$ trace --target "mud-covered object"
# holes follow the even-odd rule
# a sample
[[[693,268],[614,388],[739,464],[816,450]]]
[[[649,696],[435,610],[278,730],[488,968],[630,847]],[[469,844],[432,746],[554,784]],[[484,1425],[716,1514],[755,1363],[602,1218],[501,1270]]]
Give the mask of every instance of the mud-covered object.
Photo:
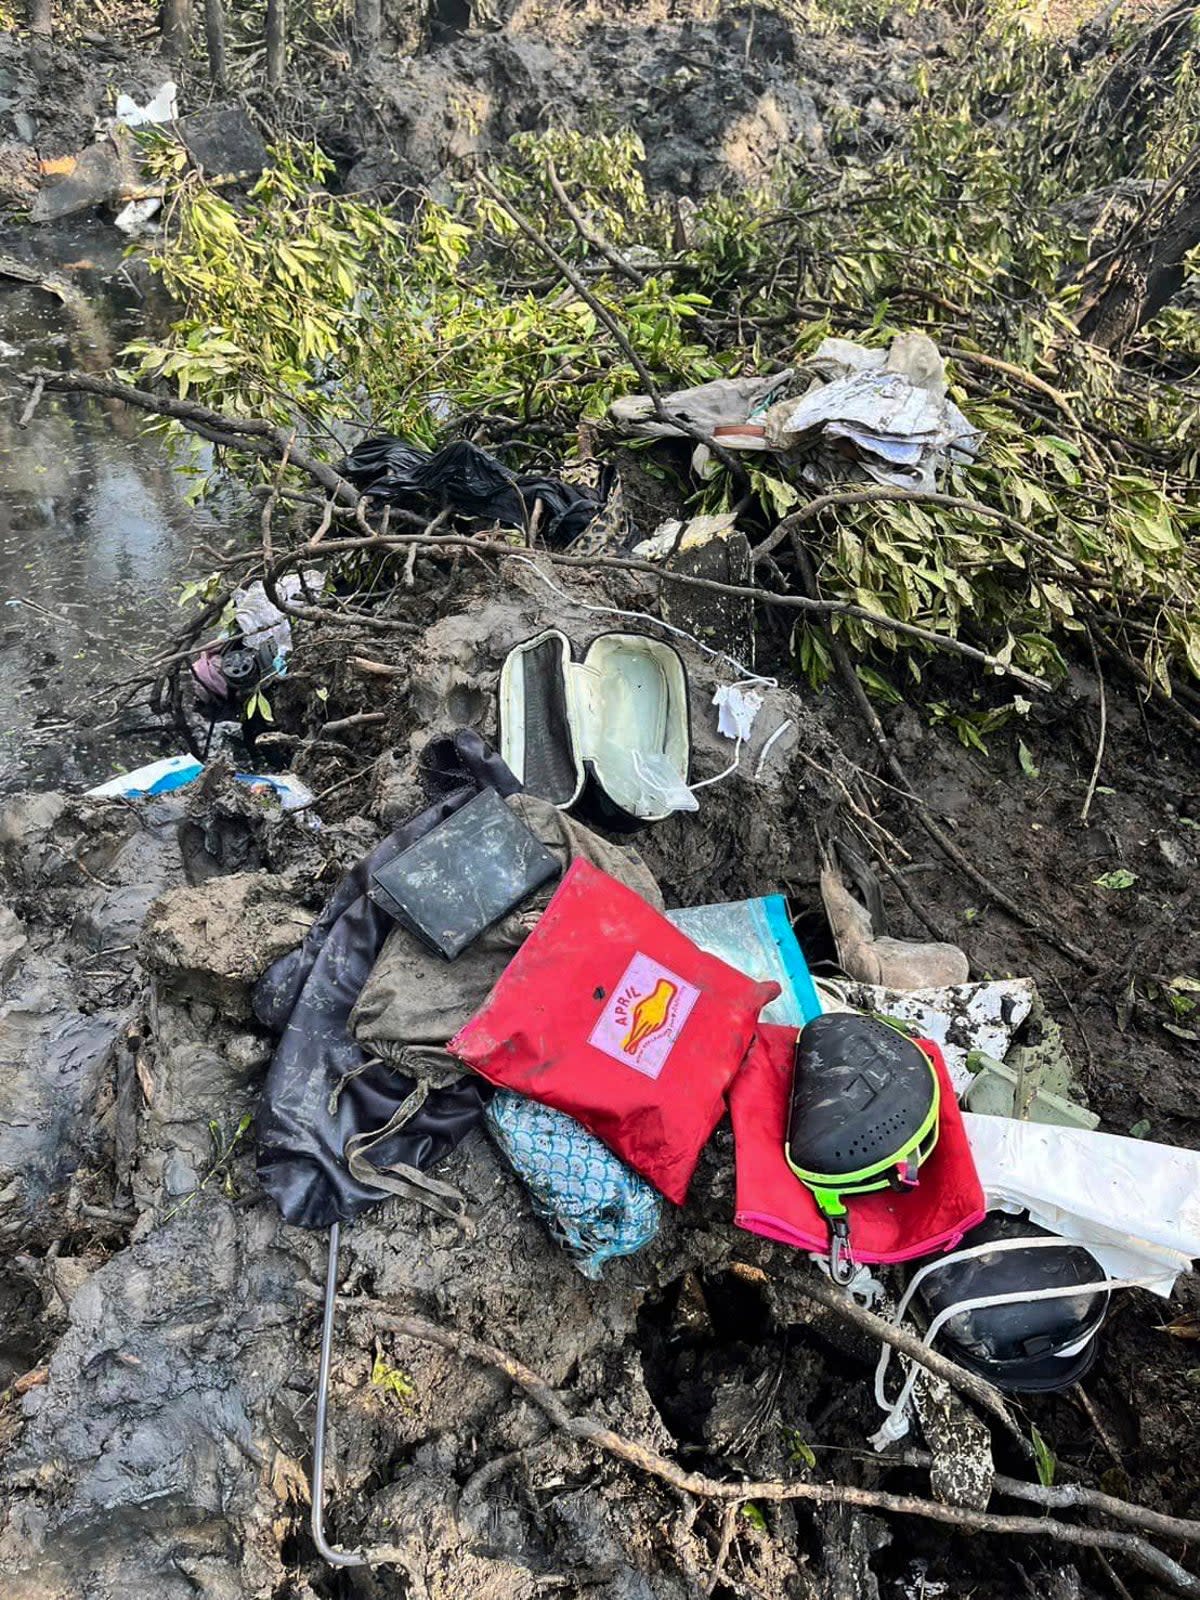
[[[493,790],[485,789],[384,867],[372,874],[367,893],[401,925],[448,960],[455,959],[495,922],[526,903],[543,885],[559,876],[559,864]]]
[[[396,1061],[411,1047],[441,1047],[467,1023],[484,1002],[549,903],[557,883],[548,883],[526,903],[488,929],[450,964],[399,925],[392,929],[351,1016],[351,1028],[364,1047]],[[607,841],[545,800],[524,793],[511,795],[506,803],[558,861],[564,872],[574,860],[584,859],[633,890],[657,910],[662,911],[662,896],[655,878],[635,849]]]
[[[404,508],[439,508],[447,504],[463,514],[538,533],[547,544],[565,547],[585,531],[603,507],[607,496],[544,475],[515,473],[469,441],[454,441],[432,454],[397,437],[384,434],[361,441],[345,459],[340,470],[365,496]]]
[[[385,1127],[415,1091],[414,1080],[367,1056],[348,1029],[352,1009],[393,925],[387,915],[365,892],[371,874],[488,786],[505,796],[519,787],[511,773],[477,734],[465,731],[431,745],[426,753],[428,787],[438,794],[429,807],[397,829],[344,877],[301,947],[272,964],[255,989],[254,1008],[260,1022],[281,1034],[263,1089],[256,1123],[259,1179],[289,1222],[314,1229],[350,1219],[386,1197],[386,1190],[352,1177],[343,1157],[348,1140]],[[477,1079],[467,1078],[433,1090],[401,1129],[371,1151],[375,1165],[424,1169],[449,1152],[478,1121],[489,1092]]]
[[[545,1220],[553,1236],[572,1256],[581,1273],[596,1280],[605,1261],[637,1252],[653,1239],[661,1222],[662,1203],[652,1187],[615,1157],[594,1135],[568,1115],[516,1094],[499,1091],[484,1112],[489,1132],[527,1187],[534,1210]]]

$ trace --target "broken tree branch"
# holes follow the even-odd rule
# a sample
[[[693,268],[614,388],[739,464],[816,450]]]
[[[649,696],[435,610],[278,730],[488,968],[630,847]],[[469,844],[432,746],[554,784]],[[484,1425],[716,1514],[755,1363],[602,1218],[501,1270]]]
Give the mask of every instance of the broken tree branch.
[[[943,492],[905,489],[879,485],[827,491],[788,514],[752,552],[752,559],[755,564],[765,559],[801,527],[814,520],[827,510],[879,502],[906,503],[935,506],[963,511],[990,520],[1004,527],[1024,544],[1031,543],[1048,555],[1062,559],[1062,555],[1031,533],[1027,525],[1003,511],[971,498]],[[1084,577],[1092,577],[1087,569],[1081,567]],[[1098,583],[1104,582],[1101,574],[1095,574]]]
[[[1104,680],[1096,643],[1089,629],[1087,635],[1093,659],[1099,695],[1099,731],[1093,768],[1080,816],[1080,825],[1086,825],[1098,784],[1105,752],[1107,728],[1107,700]]]
[[[831,1311],[877,1341],[888,1345],[917,1363],[975,1402],[980,1408],[996,1419],[1029,1459],[1033,1457],[1032,1445],[1014,1418],[1000,1393],[990,1384],[933,1350],[909,1329],[896,1325],[859,1304],[815,1272],[793,1274],[788,1281],[788,1289]]]
[[[283,86],[286,66],[286,0],[267,0],[265,24],[266,64],[266,76],[268,88],[274,92]]]
[[[44,380],[40,377],[35,380],[26,404],[22,411],[17,424],[18,428],[23,429],[27,428],[40,402],[45,387]]]
[[[915,1516],[970,1532],[1029,1536],[1121,1554],[1177,1593],[1200,1600],[1200,1580],[1137,1534],[1072,1525],[1042,1516],[1016,1516],[972,1511],[923,1498],[836,1484],[778,1480],[735,1482],[719,1480],[684,1470],[649,1446],[626,1438],[588,1414],[574,1415],[546,1379],[501,1349],[414,1314],[397,1314],[367,1300],[340,1300],[347,1309],[364,1311],[372,1326],[450,1351],[461,1359],[492,1369],[521,1389],[559,1431],[665,1483],[678,1493],[725,1503],[807,1501],[820,1504],[853,1505],[892,1514]],[[398,1558],[400,1553],[384,1546],[366,1553],[374,1564]]]
[[[583,240],[594,248],[619,273],[639,289],[645,288],[645,279],[642,273],[632,266],[597,230],[593,229],[572,202],[560,179],[553,161],[547,157],[546,172],[549,183],[556,197]]]
[[[1053,1509],[1084,1509],[1140,1527],[1159,1536],[1191,1543],[1200,1540],[1200,1521],[1174,1517],[1082,1485],[1070,1484],[1043,1485],[996,1474],[993,1480],[996,1491],[1014,1498]],[[909,1450],[902,1454],[904,1464],[920,1468],[932,1466],[933,1457],[925,1451]]]
[[[295,430],[260,419],[231,418],[198,403],[157,394],[113,379],[82,372],[35,368],[28,377],[31,384],[41,379],[46,389],[58,392],[84,392],[101,398],[118,400],[137,409],[177,420],[188,428],[213,441],[267,459],[282,460],[287,454],[292,465],[308,475],[338,502],[353,508],[360,498],[354,487],[327,463],[294,447]],[[424,519],[413,516],[411,520],[424,526]]]
[[[702,429],[695,427],[688,419],[667,412],[659,386],[618,320],[588,287],[579,274],[561,255],[541,232],[533,226],[484,173],[476,172],[476,178],[480,185],[508,215],[522,232],[554,265],[564,279],[586,303],[611,335],[636,372],[650,398],[657,418],[706,447],[731,472],[738,483],[745,486],[747,477],[744,465]]]
[[[975,886],[1020,925],[1035,932],[1093,973],[1105,971],[1105,964],[1093,953],[1083,949],[1033,911],[1021,905],[979,870],[934,820],[926,803],[920,798],[902,766],[875,710],[870,701],[841,641],[830,631],[827,638],[836,669],[894,779],[913,804],[915,818],[942,852]],[[795,530],[792,539],[796,561],[811,595],[818,592],[816,574],[808,551]]]
[[[378,724],[386,721],[386,712],[359,712],[324,724],[320,731],[320,736],[326,736],[358,727]]]
[[[646,560],[609,556],[580,556],[544,549],[537,554],[556,566],[624,571],[646,575],[662,583],[694,588],[818,616],[843,615],[867,622],[882,630],[921,640],[936,648],[974,662],[994,672],[1014,678],[1029,688],[1042,693],[1048,685],[1042,680],[960,640],[913,624],[885,617],[850,602],[818,599],[745,585],[735,585],[666,569]],[[302,560],[364,551],[409,548],[415,543],[428,548],[465,549],[476,554],[534,560],[505,543],[461,535],[383,535],[372,533],[362,538],[330,540],[300,548],[278,564],[273,578]]]

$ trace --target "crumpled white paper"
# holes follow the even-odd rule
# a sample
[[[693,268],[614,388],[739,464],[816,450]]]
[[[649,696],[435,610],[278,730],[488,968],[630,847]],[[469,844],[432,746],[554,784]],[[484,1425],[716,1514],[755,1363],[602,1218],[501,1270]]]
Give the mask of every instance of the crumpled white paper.
[[[766,696],[762,689],[733,684],[719,686],[713,696],[712,704],[718,708],[718,732],[723,736],[732,740],[748,741],[754,724]]]

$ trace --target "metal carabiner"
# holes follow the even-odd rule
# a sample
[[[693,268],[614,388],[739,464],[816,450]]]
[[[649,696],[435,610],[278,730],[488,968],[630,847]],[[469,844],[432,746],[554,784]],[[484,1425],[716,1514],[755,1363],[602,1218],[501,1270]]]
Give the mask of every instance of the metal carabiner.
[[[844,1216],[828,1218],[831,1237],[830,1244],[830,1272],[833,1282],[843,1287],[849,1284],[856,1275],[857,1267],[851,1249],[848,1219]]]

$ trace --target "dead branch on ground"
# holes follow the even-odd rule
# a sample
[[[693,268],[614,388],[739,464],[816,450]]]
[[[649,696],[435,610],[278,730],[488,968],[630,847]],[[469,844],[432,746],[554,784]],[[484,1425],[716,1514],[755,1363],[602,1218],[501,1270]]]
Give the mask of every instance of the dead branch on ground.
[[[918,1497],[837,1484],[796,1481],[723,1481],[683,1469],[653,1448],[626,1438],[591,1415],[573,1413],[558,1392],[541,1376],[504,1350],[417,1315],[391,1312],[375,1302],[353,1299],[340,1301],[348,1311],[362,1313],[369,1326],[443,1348],[463,1360],[496,1371],[522,1390],[558,1431],[660,1481],[679,1494],[723,1503],[807,1501],[818,1504],[850,1505],[894,1515],[915,1516],[966,1532],[1024,1536],[1122,1555],[1176,1593],[1200,1600],[1200,1579],[1138,1534],[1076,1525],[1046,1517],[977,1512]],[[373,1563],[384,1564],[400,1554],[384,1545],[366,1553]]]

